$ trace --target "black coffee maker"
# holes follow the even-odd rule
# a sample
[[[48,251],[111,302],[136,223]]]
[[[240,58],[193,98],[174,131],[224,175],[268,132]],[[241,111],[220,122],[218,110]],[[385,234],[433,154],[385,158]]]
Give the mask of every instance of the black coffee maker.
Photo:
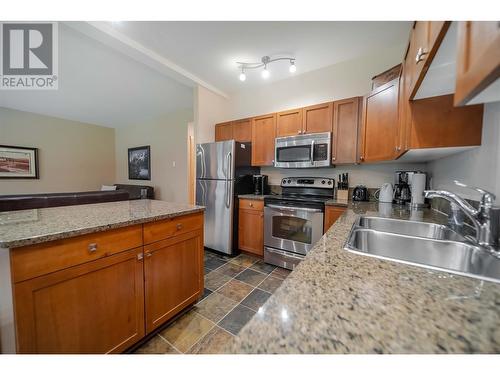
[[[408,173],[404,172],[398,172],[398,181],[394,188],[394,193],[393,200],[395,204],[403,205],[411,201],[411,191],[410,187],[408,183]]]
[[[259,195],[263,195],[268,193],[268,176],[266,175],[253,175],[254,193],[254,194]]]

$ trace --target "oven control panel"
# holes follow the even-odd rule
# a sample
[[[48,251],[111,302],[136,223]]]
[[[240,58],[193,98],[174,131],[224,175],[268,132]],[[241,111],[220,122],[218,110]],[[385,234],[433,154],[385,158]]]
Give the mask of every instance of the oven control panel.
[[[331,178],[313,177],[289,177],[281,179],[281,187],[301,187],[322,188],[332,189],[335,185],[335,180]]]

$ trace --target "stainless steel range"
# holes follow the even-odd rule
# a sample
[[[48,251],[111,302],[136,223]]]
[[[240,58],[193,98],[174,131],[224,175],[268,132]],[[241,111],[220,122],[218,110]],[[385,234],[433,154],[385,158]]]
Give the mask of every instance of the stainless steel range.
[[[335,181],[329,178],[307,177],[289,177],[281,180],[282,194],[264,198],[264,262],[286,268],[292,269],[304,258],[307,253],[322,236],[324,219],[325,202],[333,197]]]

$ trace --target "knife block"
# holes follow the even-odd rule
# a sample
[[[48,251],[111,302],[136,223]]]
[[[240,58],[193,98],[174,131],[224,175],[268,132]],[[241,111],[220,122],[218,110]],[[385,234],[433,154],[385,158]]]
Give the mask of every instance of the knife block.
[[[337,189],[337,200],[348,200],[348,191],[347,189],[343,190]]]

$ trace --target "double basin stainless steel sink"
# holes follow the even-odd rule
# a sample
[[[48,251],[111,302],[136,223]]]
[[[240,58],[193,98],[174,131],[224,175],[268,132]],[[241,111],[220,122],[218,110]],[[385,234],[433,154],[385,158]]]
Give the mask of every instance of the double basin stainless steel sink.
[[[452,273],[500,283],[500,258],[486,249],[469,242],[462,236],[446,226],[432,223],[375,217],[359,216],[354,224],[345,247],[348,251],[359,254]]]

